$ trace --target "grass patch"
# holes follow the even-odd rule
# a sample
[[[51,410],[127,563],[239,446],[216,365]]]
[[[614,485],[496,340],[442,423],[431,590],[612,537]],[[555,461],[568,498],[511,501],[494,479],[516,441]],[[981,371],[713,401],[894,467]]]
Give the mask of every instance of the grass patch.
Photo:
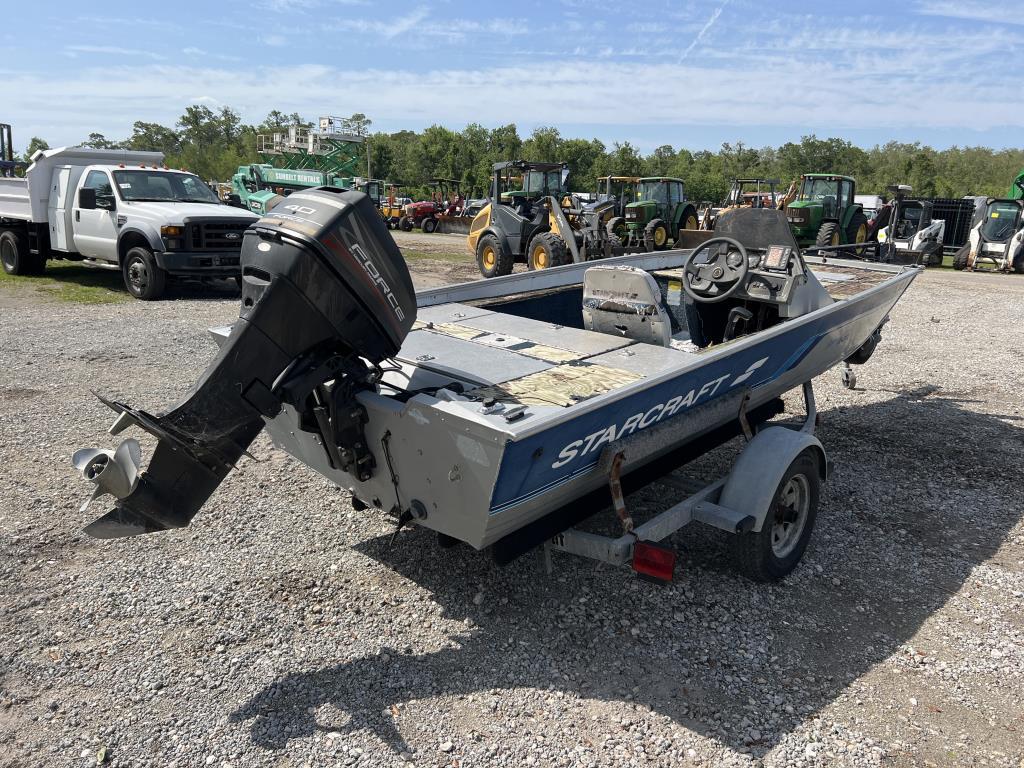
[[[0,288],[33,291],[60,301],[83,304],[105,304],[125,302],[131,299],[124,286],[120,272],[85,265],[81,262],[56,260],[47,262],[45,274],[37,276],[12,276],[0,269]]]
[[[401,250],[404,258],[409,262],[424,260],[446,261],[462,263],[469,263],[473,261],[473,257],[466,251],[451,252],[445,251],[441,252],[423,251],[413,249],[403,248]]]

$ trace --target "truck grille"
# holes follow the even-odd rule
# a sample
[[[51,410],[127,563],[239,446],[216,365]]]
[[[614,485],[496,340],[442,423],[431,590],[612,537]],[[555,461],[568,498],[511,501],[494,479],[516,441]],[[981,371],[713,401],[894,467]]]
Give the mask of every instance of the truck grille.
[[[242,243],[242,235],[249,226],[249,222],[231,221],[227,222],[206,222],[190,224],[190,249],[194,251],[240,251]]]

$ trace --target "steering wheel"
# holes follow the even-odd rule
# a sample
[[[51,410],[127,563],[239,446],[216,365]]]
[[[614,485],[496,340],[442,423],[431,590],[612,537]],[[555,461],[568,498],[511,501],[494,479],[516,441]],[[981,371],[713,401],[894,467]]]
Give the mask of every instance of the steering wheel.
[[[727,237],[716,237],[708,240],[693,250],[683,264],[683,288],[687,295],[696,302],[705,303],[715,303],[720,302],[732,295],[744,285],[744,280],[749,270],[748,256],[744,246],[735,239]],[[710,250],[717,245],[717,251],[711,259],[702,263],[695,262],[698,255]]]

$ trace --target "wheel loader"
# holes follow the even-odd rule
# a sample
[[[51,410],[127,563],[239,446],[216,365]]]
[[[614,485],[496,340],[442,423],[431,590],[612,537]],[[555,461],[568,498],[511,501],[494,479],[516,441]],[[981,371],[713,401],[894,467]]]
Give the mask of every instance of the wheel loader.
[[[615,202],[608,200],[581,206],[577,204],[568,188],[568,168],[566,164],[538,163],[510,161],[494,164],[488,202],[473,219],[467,241],[468,248],[476,258],[481,274],[486,278],[510,274],[516,263],[525,263],[530,270],[544,269],[623,253],[618,239],[607,231],[606,225]]]
[[[830,174],[804,174],[799,181],[799,187],[794,183],[783,200],[783,207],[792,230],[800,246],[833,246],[864,243],[867,239],[868,221],[861,206],[855,202],[856,181],[851,177]]]

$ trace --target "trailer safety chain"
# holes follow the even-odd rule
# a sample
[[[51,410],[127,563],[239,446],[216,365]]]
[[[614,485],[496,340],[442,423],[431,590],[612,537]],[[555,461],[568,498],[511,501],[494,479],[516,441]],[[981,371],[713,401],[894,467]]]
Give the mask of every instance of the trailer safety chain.
[[[626,510],[621,481],[621,469],[625,459],[624,453],[620,451],[614,455],[609,472],[609,488],[615,512],[622,524],[624,534],[629,534],[633,532],[634,526],[633,520]]]

